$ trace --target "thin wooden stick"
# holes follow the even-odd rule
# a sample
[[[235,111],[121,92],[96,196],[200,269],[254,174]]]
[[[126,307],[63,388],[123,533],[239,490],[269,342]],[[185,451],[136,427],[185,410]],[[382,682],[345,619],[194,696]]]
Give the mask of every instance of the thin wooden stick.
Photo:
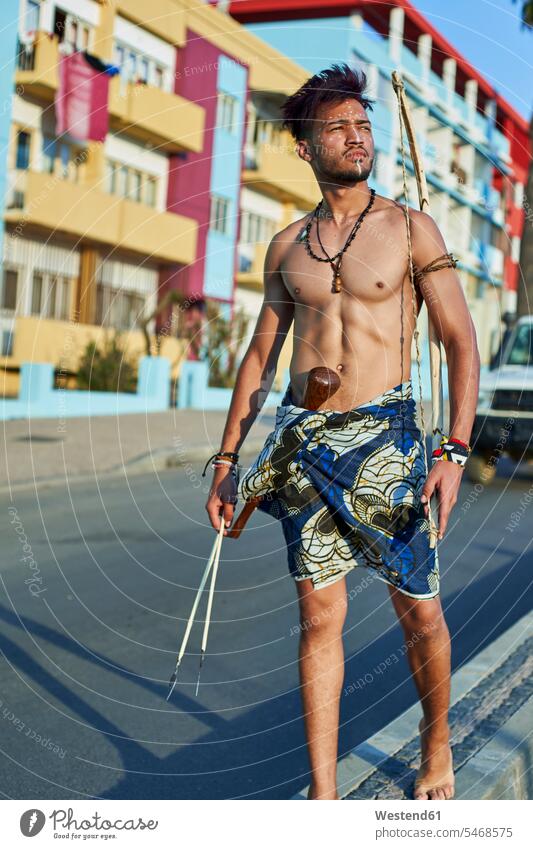
[[[432,409],[432,421],[431,440],[432,450],[439,447],[443,428],[443,393],[441,365],[442,361],[440,341],[435,328],[428,314],[428,334],[430,369]],[[420,210],[429,213],[430,209],[429,196],[423,163],[417,142],[406,98],[403,81],[399,73],[395,70],[392,74],[392,85],[400,103],[401,113],[407,136],[417,185]],[[438,533],[438,529],[431,516],[431,507],[428,503],[430,527],[430,546],[435,547]]]
[[[166,699],[168,701],[172,693],[177,681],[177,675],[180,664],[186,649],[186,647],[200,599],[212,566],[215,560],[220,554],[220,550],[224,527],[224,518],[222,515],[220,528],[214,543],[196,595],[179,652],[177,656],[175,670],[169,681],[169,685],[170,689]]]
[[[428,330],[431,378],[432,406],[432,449],[439,447],[443,423],[442,382],[441,363],[442,359],[440,341],[433,324],[428,315]],[[407,135],[417,184],[420,210],[429,213],[430,209],[429,196],[423,163],[414,131],[406,98],[403,83],[398,72],[394,71],[392,75],[393,81],[398,87],[398,94]]]
[[[221,531],[217,539],[218,545],[211,574],[211,578],[206,615],[202,639],[200,661],[195,695],[198,695],[201,672],[205,657],[206,650],[211,617],[212,605],[221,549],[222,537]]]

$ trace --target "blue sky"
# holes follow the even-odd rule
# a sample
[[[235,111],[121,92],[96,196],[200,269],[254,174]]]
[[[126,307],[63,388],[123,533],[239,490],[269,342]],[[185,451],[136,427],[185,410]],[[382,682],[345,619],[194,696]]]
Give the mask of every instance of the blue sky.
[[[433,0],[413,0],[413,4],[485,77],[494,88],[518,110],[528,120],[533,110],[533,31],[521,30],[519,15],[522,3],[509,0]]]

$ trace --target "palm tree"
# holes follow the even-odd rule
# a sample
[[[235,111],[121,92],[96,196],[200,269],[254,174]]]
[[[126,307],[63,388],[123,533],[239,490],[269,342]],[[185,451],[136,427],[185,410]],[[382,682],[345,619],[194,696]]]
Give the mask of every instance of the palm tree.
[[[524,202],[526,217],[521,243],[520,260],[520,276],[518,285],[517,310],[517,317],[533,313],[533,222],[530,217],[533,210],[533,162],[530,163]],[[522,2],[521,17],[521,27],[529,30],[533,30],[533,0]],[[531,148],[533,152],[533,116],[532,116],[529,129]]]

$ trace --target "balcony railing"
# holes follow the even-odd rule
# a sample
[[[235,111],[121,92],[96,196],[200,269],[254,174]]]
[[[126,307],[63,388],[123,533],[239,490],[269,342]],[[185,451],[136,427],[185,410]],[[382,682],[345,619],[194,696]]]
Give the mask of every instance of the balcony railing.
[[[19,38],[17,45],[17,62],[16,60],[17,69],[23,71],[33,71],[35,68],[35,42],[22,42]]]
[[[509,139],[505,136],[497,129],[493,127],[491,135],[490,144],[491,148],[502,158],[509,161],[510,155],[510,144]]]

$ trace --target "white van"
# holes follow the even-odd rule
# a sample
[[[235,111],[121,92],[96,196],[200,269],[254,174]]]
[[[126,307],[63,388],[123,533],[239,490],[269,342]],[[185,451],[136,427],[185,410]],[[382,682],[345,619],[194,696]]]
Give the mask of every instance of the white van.
[[[533,314],[518,319],[498,355],[496,367],[481,370],[479,399],[471,438],[472,452],[465,466],[465,473],[472,482],[488,484],[494,478],[499,457],[505,454],[515,461],[533,461]]]

